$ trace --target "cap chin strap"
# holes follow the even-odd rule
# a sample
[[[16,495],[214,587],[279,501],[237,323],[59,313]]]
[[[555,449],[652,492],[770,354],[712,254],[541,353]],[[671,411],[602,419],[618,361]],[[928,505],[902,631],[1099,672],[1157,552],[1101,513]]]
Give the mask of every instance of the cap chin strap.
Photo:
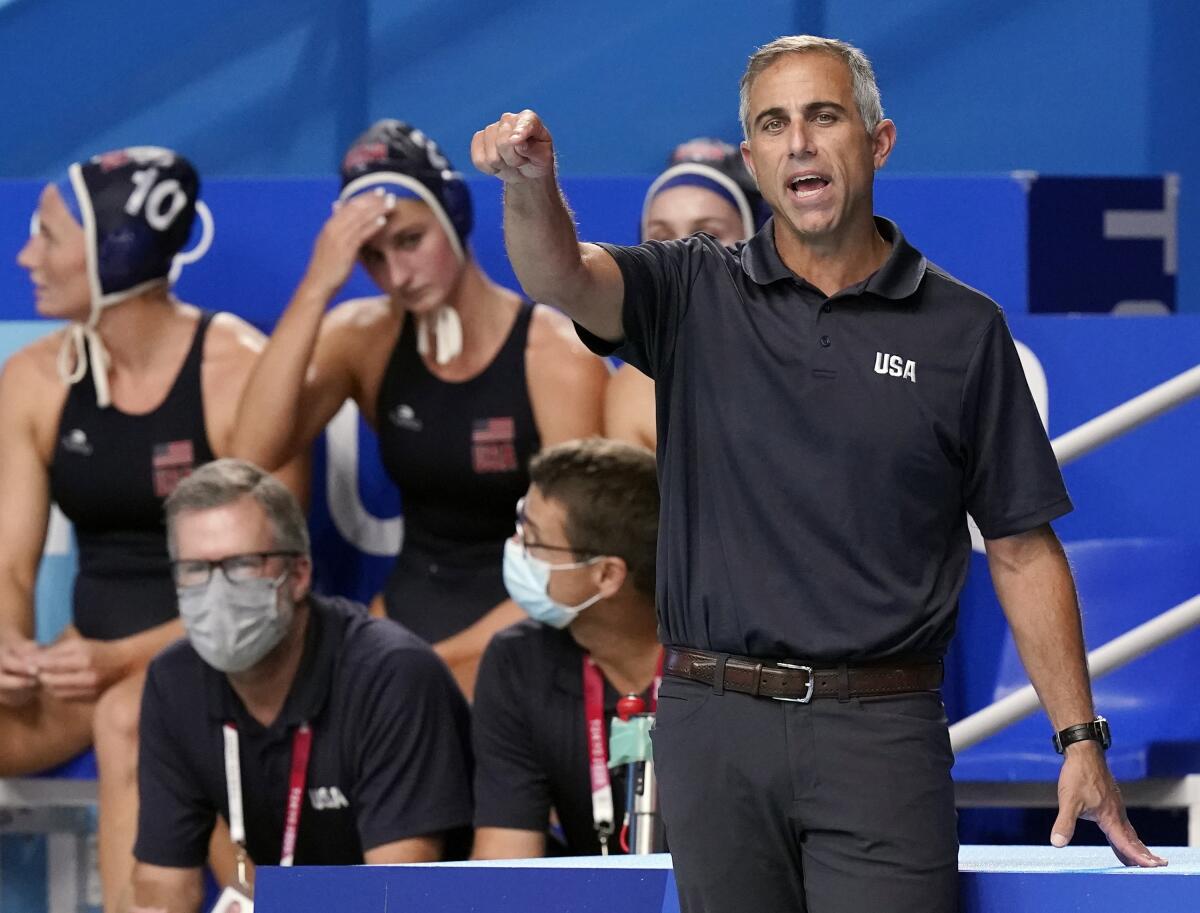
[[[105,299],[99,278],[96,245],[96,222],[90,195],[79,162],[68,167],[68,180],[76,202],[85,237],[86,266],[91,296],[91,308],[87,322],[76,322],[67,327],[57,358],[57,374],[68,387],[82,380],[90,363],[99,406],[103,408],[112,403],[108,381],[109,356],[96,329],[103,307],[120,299]]]
[[[102,309],[103,305],[93,308],[87,323],[77,322],[68,326],[57,359],[57,369],[60,379],[69,386],[82,380],[90,363],[99,408],[105,408],[112,404],[108,376],[111,359],[96,328]]]
[[[97,327],[104,309],[118,304],[146,291],[155,286],[166,284],[166,278],[148,281],[122,292],[109,294],[101,303],[93,302],[90,315],[86,322],[75,322],[69,325],[57,357],[57,371],[60,378],[68,386],[78,383],[86,374],[89,363],[97,396],[97,405],[103,409],[111,405],[111,395],[108,377],[111,359]]]
[[[430,350],[430,335],[432,334],[436,345],[435,362],[443,366],[461,354],[463,342],[461,320],[457,312],[452,306],[442,305],[434,311],[417,316],[417,347],[420,355],[427,356]]]
[[[68,327],[58,354],[57,369],[60,379],[69,386],[79,382],[85,376],[90,349],[92,368],[99,407],[106,407],[112,402],[107,380],[108,354],[94,329],[89,325],[74,323]]]

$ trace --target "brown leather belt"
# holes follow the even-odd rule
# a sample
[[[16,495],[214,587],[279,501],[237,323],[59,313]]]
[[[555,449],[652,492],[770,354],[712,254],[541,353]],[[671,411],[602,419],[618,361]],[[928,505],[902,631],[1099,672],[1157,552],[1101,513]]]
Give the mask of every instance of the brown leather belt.
[[[722,682],[718,690],[727,690],[780,700],[806,703],[815,698],[844,699],[938,690],[944,678],[941,662],[906,663],[890,662],[818,668],[788,661],[764,661],[688,648],[666,647],[665,652],[664,673],[714,686],[717,668],[723,664]]]

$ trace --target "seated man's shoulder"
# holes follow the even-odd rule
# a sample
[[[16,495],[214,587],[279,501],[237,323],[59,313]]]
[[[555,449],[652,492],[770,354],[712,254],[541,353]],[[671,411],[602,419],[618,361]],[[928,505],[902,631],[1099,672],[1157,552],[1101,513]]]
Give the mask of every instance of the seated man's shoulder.
[[[494,635],[486,648],[483,661],[486,671],[481,670],[481,674],[511,676],[526,682],[552,675],[554,670],[561,662],[563,656],[578,651],[568,631],[553,628],[531,619],[527,619],[503,629]]]
[[[432,675],[437,676],[444,672],[444,666],[430,645],[402,625],[392,620],[371,616],[365,606],[339,597],[321,597],[320,610],[339,617],[345,627],[341,650],[341,665],[346,669],[361,676],[375,675],[386,669],[402,669],[416,676]]]
[[[159,685],[156,690],[160,698],[167,702],[194,707],[196,699],[202,699],[206,693],[202,688],[208,677],[221,674],[210,668],[200,657],[187,638],[183,637],[166,647],[151,661],[148,671],[149,680]]]
[[[162,672],[174,673],[179,672],[195,673],[200,672],[206,667],[199,655],[186,637],[182,637],[167,646],[152,660],[151,667],[157,668]]]
[[[555,629],[532,619],[526,619],[498,631],[493,637],[487,648],[496,652],[542,654],[554,644],[569,636],[566,632]]]

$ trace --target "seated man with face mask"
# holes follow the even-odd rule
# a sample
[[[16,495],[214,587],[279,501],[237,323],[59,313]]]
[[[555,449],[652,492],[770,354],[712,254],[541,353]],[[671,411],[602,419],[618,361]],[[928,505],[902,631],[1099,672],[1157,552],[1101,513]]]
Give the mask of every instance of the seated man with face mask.
[[[603,774],[591,755],[605,744],[589,740],[587,732],[601,725],[605,740],[620,696],[641,694],[652,710],[661,664],[653,600],[659,500],[654,455],[632,445],[596,438],[564,443],[543,451],[530,462],[531,486],[517,508],[517,533],[505,544],[504,579],[511,597],[532,617],[495,635],[484,655],[475,694],[473,735],[477,767],[474,859],[520,858],[545,855],[552,808],[558,817],[567,853],[577,856],[620,851],[618,834],[624,813],[623,767]]]
[[[168,542],[186,637],[159,655],[150,666],[142,704],[139,769],[140,809],[132,889],[134,910],[198,911],[202,898],[201,868],[216,817],[221,815],[248,861],[260,865],[390,863],[429,861],[465,855],[471,824],[469,720],[466,704],[445,666],[426,644],[394,622],[370,618],[363,606],[310,594],[311,564],[305,518],[296,500],[280,482],[249,462],[223,459],[200,468],[178,486],[166,502]],[[250,895],[249,870],[237,888]]]

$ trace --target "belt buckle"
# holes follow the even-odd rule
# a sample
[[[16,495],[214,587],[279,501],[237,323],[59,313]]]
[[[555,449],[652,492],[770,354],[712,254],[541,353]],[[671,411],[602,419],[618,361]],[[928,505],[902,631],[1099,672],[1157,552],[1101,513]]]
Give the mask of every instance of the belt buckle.
[[[811,702],[813,695],[815,684],[814,672],[811,666],[795,664],[784,662],[776,662],[775,666],[806,672],[808,677],[806,694],[802,697],[791,697],[773,696],[772,700],[803,704],[807,704]]]

